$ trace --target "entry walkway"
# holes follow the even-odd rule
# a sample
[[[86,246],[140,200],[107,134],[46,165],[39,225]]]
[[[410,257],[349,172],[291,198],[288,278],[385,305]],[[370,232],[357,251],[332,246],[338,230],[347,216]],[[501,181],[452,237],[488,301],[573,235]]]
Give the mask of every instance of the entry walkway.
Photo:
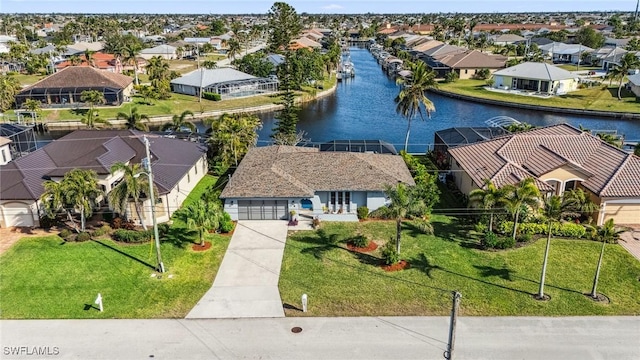
[[[278,282],[287,234],[287,221],[239,221],[237,225],[212,287],[200,300],[185,318],[189,319],[234,318],[263,318],[284,317],[283,307],[278,288]]]

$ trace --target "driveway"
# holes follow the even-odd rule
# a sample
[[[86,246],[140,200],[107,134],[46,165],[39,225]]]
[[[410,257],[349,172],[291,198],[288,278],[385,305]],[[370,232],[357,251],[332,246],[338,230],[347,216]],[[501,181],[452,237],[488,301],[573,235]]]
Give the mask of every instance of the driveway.
[[[190,319],[233,318],[263,318],[284,317],[283,305],[279,293],[278,282],[287,234],[287,221],[239,221],[237,225],[212,287],[200,300],[185,318]]]
[[[618,243],[628,251],[632,255],[637,259],[640,260],[640,229],[631,229],[633,230],[626,231],[621,234]]]

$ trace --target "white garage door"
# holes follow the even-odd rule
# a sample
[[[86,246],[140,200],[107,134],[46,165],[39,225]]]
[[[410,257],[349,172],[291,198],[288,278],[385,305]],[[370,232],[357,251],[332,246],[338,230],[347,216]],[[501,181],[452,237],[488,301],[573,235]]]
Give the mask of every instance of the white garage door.
[[[238,203],[238,220],[277,220],[286,218],[287,214],[287,200],[240,200]]]
[[[6,226],[9,227],[15,226],[22,227],[30,227],[34,226],[34,221],[30,210],[27,205],[17,204],[7,204],[3,206],[3,211],[5,219]]]

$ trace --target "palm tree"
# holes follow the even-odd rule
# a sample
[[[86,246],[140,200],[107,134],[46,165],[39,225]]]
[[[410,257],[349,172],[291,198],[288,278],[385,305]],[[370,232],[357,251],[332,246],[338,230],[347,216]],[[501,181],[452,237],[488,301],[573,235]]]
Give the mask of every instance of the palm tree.
[[[128,204],[130,199],[132,199],[135,207],[136,214],[141,223],[142,227],[146,230],[147,228],[142,215],[142,202],[140,198],[141,194],[147,192],[149,187],[148,177],[137,176],[143,172],[139,163],[128,165],[122,162],[117,162],[111,166],[110,172],[113,175],[122,171],[122,180],[109,192],[108,197],[109,203],[115,212],[124,215],[125,219],[129,218],[128,213],[129,208]],[[157,189],[154,193],[157,194]]]
[[[187,227],[191,229],[197,229],[201,247],[204,245],[204,234],[207,229],[218,228],[221,217],[220,205],[216,202],[206,202],[200,199],[183,209],[182,215],[186,218]]]
[[[397,81],[402,87],[400,92],[395,99],[396,104],[396,112],[409,120],[405,140],[405,145],[404,150],[407,151],[411,125],[411,121],[417,114],[424,121],[422,106],[430,119],[431,112],[435,111],[435,107],[431,100],[426,97],[425,93],[428,89],[436,87],[435,74],[433,71],[427,69],[426,64],[421,60],[409,67],[412,73],[410,77],[404,78],[400,77]]]
[[[173,115],[172,122],[166,123],[162,126],[162,130],[171,130],[177,132],[181,131],[181,129],[186,127],[192,132],[196,132],[197,129],[195,124],[193,122],[186,120],[187,115],[193,117],[194,115],[192,111],[188,110],[184,110],[180,115]]]
[[[603,141],[611,145],[616,147],[621,148],[623,142],[621,138],[615,135],[608,133],[597,133],[596,136]]]
[[[228,46],[227,55],[230,60],[231,61],[235,60],[235,58],[239,53],[240,55],[241,49],[240,44],[238,40],[233,38],[228,41]]]
[[[19,93],[21,89],[20,83],[15,77],[7,75],[0,75],[0,112],[3,112],[11,108],[15,100],[15,95]]]
[[[490,211],[489,232],[492,232],[493,226],[494,210],[505,202],[505,190],[502,188],[498,188],[488,179],[486,179],[483,188],[477,189],[470,192],[469,197],[470,204],[480,204],[483,209]]]
[[[55,217],[55,214],[64,211],[66,214],[69,221],[77,232],[79,231],[72,217],[70,208],[65,197],[66,193],[62,183],[51,180],[47,180],[43,183],[44,191],[40,198],[40,200],[43,205],[44,213],[51,218]]]
[[[636,69],[640,67],[640,61],[634,52],[628,52],[620,59],[620,63],[614,66],[610,71],[613,78],[618,79],[619,85],[617,95],[618,99],[621,100],[621,90],[623,85],[623,81],[626,75],[632,70]]]
[[[620,235],[624,231],[617,231],[614,224],[613,219],[610,219],[605,222],[603,226],[594,227],[590,228],[592,229],[591,236],[593,240],[602,242],[602,245],[596,271],[594,278],[592,290],[590,294],[592,298],[597,299],[597,286],[602,262],[604,253],[605,247],[607,243],[614,243],[618,240]]]
[[[117,115],[117,119],[124,119],[127,121],[125,125],[127,129],[133,129],[143,131],[148,131],[148,126],[142,122],[144,121],[148,121],[149,117],[145,114],[138,113],[137,107],[133,107],[128,114],[120,111]]]
[[[505,206],[507,210],[513,217],[513,230],[512,237],[515,241],[518,222],[520,213],[527,207],[536,208],[538,207],[540,194],[538,189],[536,186],[533,178],[527,178],[514,185],[509,185],[505,186],[506,195],[505,198]]]
[[[205,60],[202,65],[205,69],[216,69],[218,66],[216,61],[212,60]]]
[[[256,145],[258,137],[257,132],[262,126],[260,119],[256,115],[242,114],[236,114],[230,115],[226,113],[216,119],[211,119],[207,120],[211,126],[212,134],[209,141],[219,155],[220,159],[224,164],[229,165],[233,163],[238,166],[239,160],[248,152],[250,148]]]
[[[540,280],[540,285],[538,295],[538,299],[544,299],[544,285],[549,251],[552,231],[552,225],[554,221],[560,221],[565,216],[569,214],[573,208],[573,202],[569,199],[554,195],[547,198],[544,204],[543,212],[548,221],[548,236],[544,254],[543,263]]]
[[[598,206],[593,202],[589,196],[589,194],[582,189],[578,188],[564,193],[564,198],[571,202],[573,207],[573,211],[577,213],[581,216],[589,216],[586,214],[591,214],[598,210]]]
[[[137,42],[131,42],[122,47],[122,51],[123,59],[125,63],[133,64],[134,68],[135,85],[139,85],[138,70],[138,63],[137,56],[142,49],[142,45]]]
[[[105,123],[109,124],[106,120],[99,119],[97,113],[94,109],[95,105],[104,104],[106,100],[103,93],[99,91],[93,90],[86,90],[81,93],[81,100],[85,103],[89,104],[89,109],[83,121],[89,128],[93,128],[95,126],[94,122]]]
[[[399,183],[394,187],[387,185],[385,187],[385,193],[391,202],[388,207],[389,213],[396,221],[396,252],[400,254],[400,246],[402,225],[402,221],[409,216],[423,216],[426,212],[426,207],[423,201],[414,195],[413,189],[408,187],[403,183]]]

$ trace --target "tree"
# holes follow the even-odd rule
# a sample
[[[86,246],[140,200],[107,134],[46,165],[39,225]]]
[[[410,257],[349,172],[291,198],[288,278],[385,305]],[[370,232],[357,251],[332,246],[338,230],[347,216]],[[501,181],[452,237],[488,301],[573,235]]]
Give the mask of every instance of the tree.
[[[296,37],[297,37],[302,29],[301,21],[294,8],[283,2],[275,2],[268,13],[268,42],[270,51],[277,52],[282,51],[286,51],[291,41]]]
[[[436,87],[435,74],[433,71],[427,69],[426,65],[423,61],[419,61],[410,67],[411,75],[406,78],[399,77],[397,83],[402,86],[400,92],[395,99],[396,104],[396,112],[404,117],[408,120],[408,125],[405,140],[404,150],[407,151],[412,119],[419,115],[424,122],[422,106],[430,119],[431,112],[435,111],[435,106],[425,95],[426,91],[431,88]]]
[[[598,206],[591,200],[588,194],[582,189],[578,188],[578,189],[571,190],[564,193],[563,197],[572,203],[573,212],[583,217],[587,217],[591,214],[598,210]]]
[[[21,91],[21,86],[19,82],[15,77],[8,75],[0,75],[0,112],[4,112],[12,107],[15,101],[15,96]]]
[[[81,99],[84,103],[89,104],[89,109],[83,121],[89,128],[94,128],[96,122],[101,123],[109,123],[106,120],[100,119],[95,109],[95,105],[104,104],[106,101],[102,92],[95,90],[86,90],[81,93]]]
[[[37,120],[37,118],[41,110],[41,102],[37,100],[33,99],[27,99],[23,104],[24,109],[25,109],[31,112],[33,117],[35,117],[34,120]]]
[[[204,246],[204,235],[207,230],[218,228],[221,217],[221,212],[219,202],[206,202],[200,199],[186,207],[182,211],[182,216],[186,219],[187,227],[190,229],[194,229],[198,231],[198,237],[200,241],[200,245]]]
[[[581,27],[575,34],[575,42],[584,46],[596,49],[602,47],[605,42],[605,36],[601,33],[589,27]]]
[[[403,220],[408,217],[423,216],[427,210],[422,199],[416,196],[412,188],[408,187],[403,183],[399,183],[394,187],[387,185],[385,187],[385,193],[391,202],[388,207],[389,213],[396,221],[396,252],[400,254],[400,248],[402,225]]]
[[[282,99],[280,103],[284,106],[277,116],[278,121],[273,129],[271,136],[275,144],[282,145],[295,145],[296,134],[297,130],[296,126],[298,119],[298,109],[295,103],[295,99],[293,75],[291,70],[292,66],[287,55],[284,63],[280,67],[280,92]]]
[[[596,136],[603,141],[609,144],[618,148],[622,148],[623,142],[621,138],[620,137],[610,133],[604,133],[600,132],[602,133],[597,133]]]
[[[241,50],[240,44],[238,40],[233,38],[228,41],[227,57],[231,60],[229,61],[234,61],[236,57],[236,56],[240,54]]]
[[[635,155],[640,157],[640,143],[637,143],[634,147],[634,153]]]
[[[188,128],[192,132],[196,132],[197,128],[193,122],[186,120],[187,115],[193,117],[194,115],[192,111],[188,110],[184,110],[180,115],[173,115],[172,122],[166,123],[162,126],[162,130],[171,130],[176,132],[181,131],[184,127]]]
[[[256,146],[258,137],[257,132],[262,126],[261,120],[256,115],[244,114],[229,114],[225,113],[217,119],[208,120],[211,126],[211,136],[209,140],[218,161],[222,163],[226,168],[232,164],[238,165],[242,157],[248,152],[250,148]]]
[[[506,195],[505,196],[505,206],[507,210],[513,217],[513,230],[512,237],[515,241],[516,237],[517,227],[520,213],[528,207],[533,208],[537,208],[539,205],[540,194],[533,178],[527,178],[514,185],[509,185],[505,186]]]
[[[207,60],[203,62],[202,66],[207,69],[216,69],[218,66],[216,61],[212,60]]]
[[[65,174],[59,184],[51,180],[47,180],[44,184],[45,190],[40,199],[43,202],[45,210],[50,216],[54,213],[60,211],[65,211],[69,214],[71,209],[80,214],[81,223],[81,227],[80,231],[85,231],[85,226],[86,218],[90,216],[97,197],[102,194],[100,187],[97,181],[97,175],[93,170],[73,169]]]
[[[148,191],[149,186],[148,181],[148,177],[144,176],[135,176],[142,173],[141,165],[136,163],[129,165],[122,162],[117,162],[111,166],[110,171],[112,175],[122,172],[122,180],[109,192],[108,197],[109,203],[115,212],[124,215],[125,219],[129,219],[128,203],[130,199],[133,200],[136,214],[144,229],[147,230],[142,213],[142,203],[140,196]],[[157,194],[156,190],[153,194]]]
[[[487,178],[483,187],[470,192],[469,199],[471,205],[479,205],[484,209],[489,211],[490,215],[489,228],[489,232],[493,232],[493,222],[495,210],[499,207],[502,206],[505,201],[505,190],[502,188],[498,188]]]
[[[148,121],[149,117],[145,114],[138,113],[138,107],[133,107],[128,114],[120,111],[117,115],[117,119],[123,119],[127,121],[125,125],[127,129],[133,129],[143,131],[148,131],[148,126],[142,122],[144,121]]]
[[[635,53],[631,52],[628,52],[621,58],[619,64],[617,64],[609,71],[613,79],[618,79],[619,85],[617,95],[618,99],[621,100],[621,92],[624,78],[628,74],[630,70],[636,69],[640,67],[640,61]]]
[[[147,71],[151,85],[153,88],[158,98],[163,99],[168,99],[171,95],[170,83],[171,77],[171,73],[169,63],[164,59],[159,56],[154,56],[148,62]]]
[[[597,241],[602,242],[601,250],[594,278],[591,294],[592,298],[597,299],[597,286],[603,258],[605,247],[607,243],[614,243],[618,240],[620,235],[624,231],[616,231],[613,219],[609,219],[601,226],[595,227],[591,227],[591,239]]]
[[[573,208],[573,204],[571,200],[560,197],[561,196],[552,195],[545,200],[544,205],[543,212],[547,219],[548,223],[548,236],[544,254],[538,295],[538,299],[544,299],[544,287],[546,272],[549,251],[552,232],[552,225],[554,221],[560,221],[565,216],[570,213]]]

